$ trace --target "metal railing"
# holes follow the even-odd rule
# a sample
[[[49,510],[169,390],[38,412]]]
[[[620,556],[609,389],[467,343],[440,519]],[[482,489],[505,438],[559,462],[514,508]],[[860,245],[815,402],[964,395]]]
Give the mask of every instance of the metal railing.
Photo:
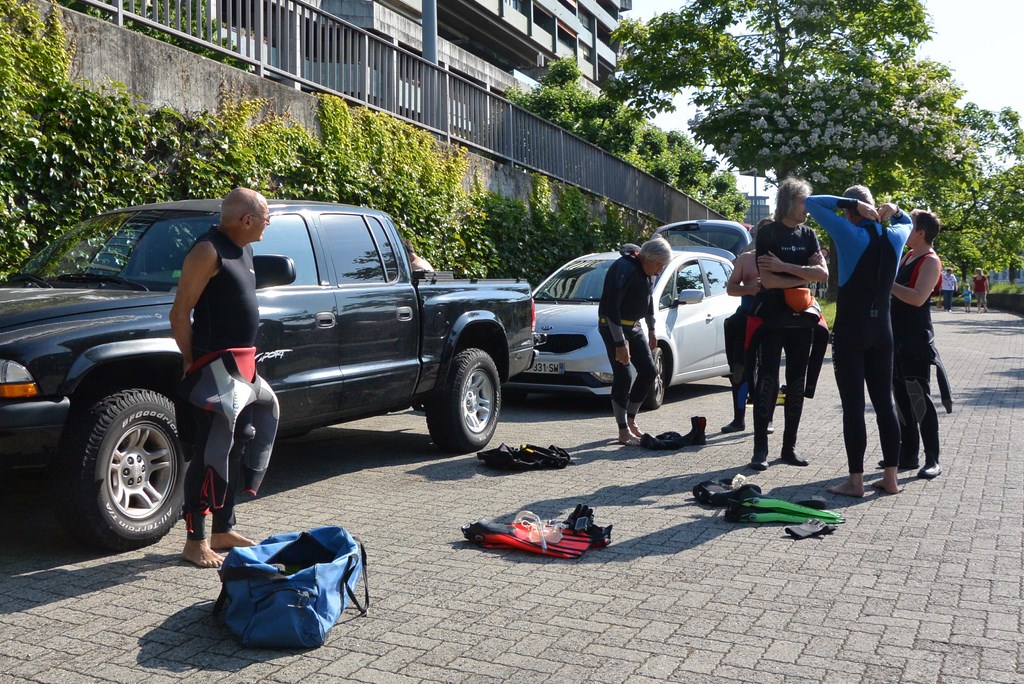
[[[607,152],[471,82],[301,0],[81,0],[110,14],[119,27],[131,20],[247,64],[259,75],[307,90],[334,94],[354,103],[387,112],[443,138],[579,187],[664,221],[719,217],[710,208]]]

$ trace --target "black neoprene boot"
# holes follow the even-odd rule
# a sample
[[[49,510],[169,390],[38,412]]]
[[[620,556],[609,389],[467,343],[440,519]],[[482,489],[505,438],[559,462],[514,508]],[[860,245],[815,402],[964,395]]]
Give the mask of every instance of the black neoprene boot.
[[[933,479],[939,476],[942,471],[939,461],[939,455],[926,453],[925,456],[925,465],[918,473],[918,477],[926,479]]]
[[[809,465],[809,461],[799,456],[793,448],[784,447],[781,454],[781,460],[787,464],[797,466],[805,466]]]
[[[734,410],[734,416],[733,421],[721,428],[721,432],[728,433],[740,432],[745,430],[745,406],[746,402],[740,402],[740,385],[731,387]]]
[[[702,445],[706,444],[706,431],[707,421],[705,417],[699,416],[691,417],[691,431],[682,437],[686,445]]]

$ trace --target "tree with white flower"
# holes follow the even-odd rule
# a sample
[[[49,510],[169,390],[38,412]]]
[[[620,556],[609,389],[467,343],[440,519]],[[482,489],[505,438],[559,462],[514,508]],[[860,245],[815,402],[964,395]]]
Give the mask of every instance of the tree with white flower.
[[[672,109],[671,97],[684,89],[695,89],[693,103],[699,108],[690,129],[697,140],[711,147],[737,167],[765,169],[776,180],[792,175],[807,177],[823,191],[838,191],[854,182],[867,183],[880,195],[955,171],[976,152],[974,144],[961,125],[957,103],[963,92],[954,85],[949,70],[940,64],[915,58],[916,48],[930,36],[923,3],[914,0],[689,0],[679,11],[656,16],[648,22],[623,21],[615,35],[622,48],[621,74],[608,85],[608,92],[650,113]]]

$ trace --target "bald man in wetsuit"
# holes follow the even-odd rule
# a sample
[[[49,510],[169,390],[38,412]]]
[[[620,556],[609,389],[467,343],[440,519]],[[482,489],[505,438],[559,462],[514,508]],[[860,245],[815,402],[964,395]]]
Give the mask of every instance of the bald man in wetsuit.
[[[230,375],[237,375],[242,384],[255,383],[241,390],[249,402],[256,399],[270,405],[262,440],[271,444],[276,434],[277,404],[272,392],[255,374],[255,346],[259,320],[251,243],[259,241],[271,220],[266,198],[252,190],[237,187],[222,200],[220,224],[199,238],[186,256],[170,314],[171,332],[182,354],[186,379],[201,373],[216,357],[230,364],[231,373],[217,372],[220,379],[231,383]],[[244,445],[231,436],[236,424],[211,410],[192,407],[198,434],[185,476],[183,517],[186,523],[187,538],[181,558],[200,568],[217,568],[224,562],[220,552],[238,546],[253,546],[255,542],[234,531],[234,476],[228,477],[229,472],[237,473]],[[230,387],[222,382],[205,395],[228,397],[231,404]],[[255,494],[263,473],[250,476],[247,488]],[[213,523],[211,539],[206,538],[205,516],[212,512]],[[239,376],[240,368],[248,369]]]

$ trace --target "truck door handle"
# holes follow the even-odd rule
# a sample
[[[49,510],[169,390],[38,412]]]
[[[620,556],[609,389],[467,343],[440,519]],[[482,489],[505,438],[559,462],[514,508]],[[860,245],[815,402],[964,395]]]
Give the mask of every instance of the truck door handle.
[[[408,321],[412,320],[413,316],[413,312],[411,307],[406,306],[402,306],[397,308],[397,317],[399,321]]]
[[[336,323],[336,318],[333,312],[320,312],[314,315],[317,327],[328,329],[334,327]]]

